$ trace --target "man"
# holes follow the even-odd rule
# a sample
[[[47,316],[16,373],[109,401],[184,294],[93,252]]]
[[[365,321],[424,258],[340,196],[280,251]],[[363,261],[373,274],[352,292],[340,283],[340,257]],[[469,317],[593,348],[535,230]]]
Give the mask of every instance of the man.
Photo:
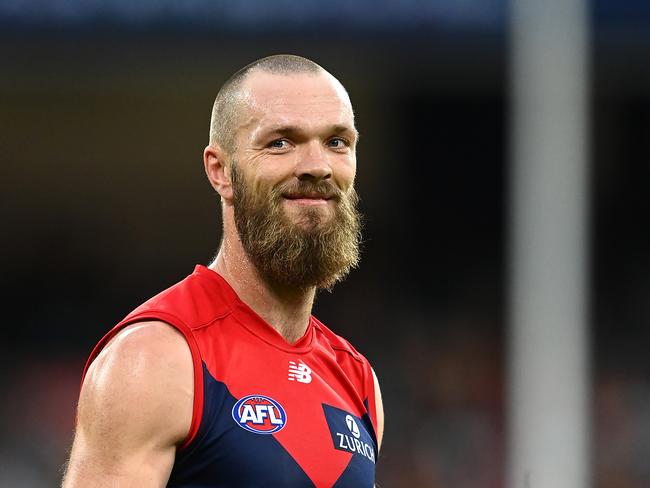
[[[223,217],[223,238],[217,257],[209,267],[197,266],[189,277],[137,308],[101,340],[88,361],[81,389],[75,438],[63,487],[92,487],[372,487],[383,426],[383,408],[376,378],[367,360],[310,314],[317,289],[329,289],[358,264],[359,224],[354,187],[357,135],[351,103],[343,86],[320,66],[302,57],[283,55],[261,59],[237,72],[220,90],[213,108],[209,144],[203,154],[207,177],[221,198]]]

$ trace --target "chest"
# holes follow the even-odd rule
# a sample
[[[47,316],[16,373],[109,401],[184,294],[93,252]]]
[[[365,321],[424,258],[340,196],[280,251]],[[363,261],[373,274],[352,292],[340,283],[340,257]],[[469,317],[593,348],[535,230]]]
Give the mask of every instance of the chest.
[[[357,377],[339,363],[336,356],[327,350],[317,350],[307,354],[296,355],[254,343],[239,342],[227,351],[223,348],[216,352],[220,358],[207,354],[203,364],[204,390],[203,412],[199,431],[193,443],[178,455],[172,478],[178,480],[177,486],[201,486],[366,487],[373,487],[377,449],[375,433],[368,414],[361,385]],[[185,485],[180,482],[186,474]]]

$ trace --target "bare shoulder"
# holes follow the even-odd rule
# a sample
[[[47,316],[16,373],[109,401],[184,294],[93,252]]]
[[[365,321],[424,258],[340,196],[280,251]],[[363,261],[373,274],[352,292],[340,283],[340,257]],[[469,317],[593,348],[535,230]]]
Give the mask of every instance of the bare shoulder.
[[[173,465],[176,447],[186,438],[191,425],[193,402],[193,368],[190,350],[182,334],[164,322],[142,322],[127,327],[118,333],[99,354],[89,368],[83,383],[78,406],[76,431],[64,487],[99,486],[140,486],[147,479],[145,486],[164,486]]]
[[[79,407],[79,420],[87,426],[93,426],[109,433],[119,431],[120,423],[141,425],[144,429],[148,423],[152,430],[162,425],[169,426],[165,430],[168,438],[160,440],[175,443],[182,441],[189,430],[193,392],[193,374],[191,353],[183,335],[171,326],[162,322],[144,322],[131,325],[119,332],[100,353],[90,366],[83,384]],[[123,425],[131,429],[133,425]]]

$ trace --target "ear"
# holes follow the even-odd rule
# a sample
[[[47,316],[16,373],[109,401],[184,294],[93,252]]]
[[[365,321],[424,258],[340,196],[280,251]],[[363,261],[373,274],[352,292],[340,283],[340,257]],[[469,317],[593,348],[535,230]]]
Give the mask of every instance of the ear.
[[[231,179],[230,166],[226,165],[225,151],[218,146],[208,145],[204,151],[204,168],[209,181],[212,186],[220,195],[224,199],[228,201],[232,200],[232,196],[233,192]]]

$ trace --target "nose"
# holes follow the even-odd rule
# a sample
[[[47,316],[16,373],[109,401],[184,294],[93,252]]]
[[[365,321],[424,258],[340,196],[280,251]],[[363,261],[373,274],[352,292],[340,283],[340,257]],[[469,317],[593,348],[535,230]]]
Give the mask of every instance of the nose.
[[[318,141],[311,141],[303,146],[303,150],[299,152],[298,160],[296,166],[296,176],[301,180],[308,180],[317,181],[326,180],[332,177],[332,168],[328,156]]]

